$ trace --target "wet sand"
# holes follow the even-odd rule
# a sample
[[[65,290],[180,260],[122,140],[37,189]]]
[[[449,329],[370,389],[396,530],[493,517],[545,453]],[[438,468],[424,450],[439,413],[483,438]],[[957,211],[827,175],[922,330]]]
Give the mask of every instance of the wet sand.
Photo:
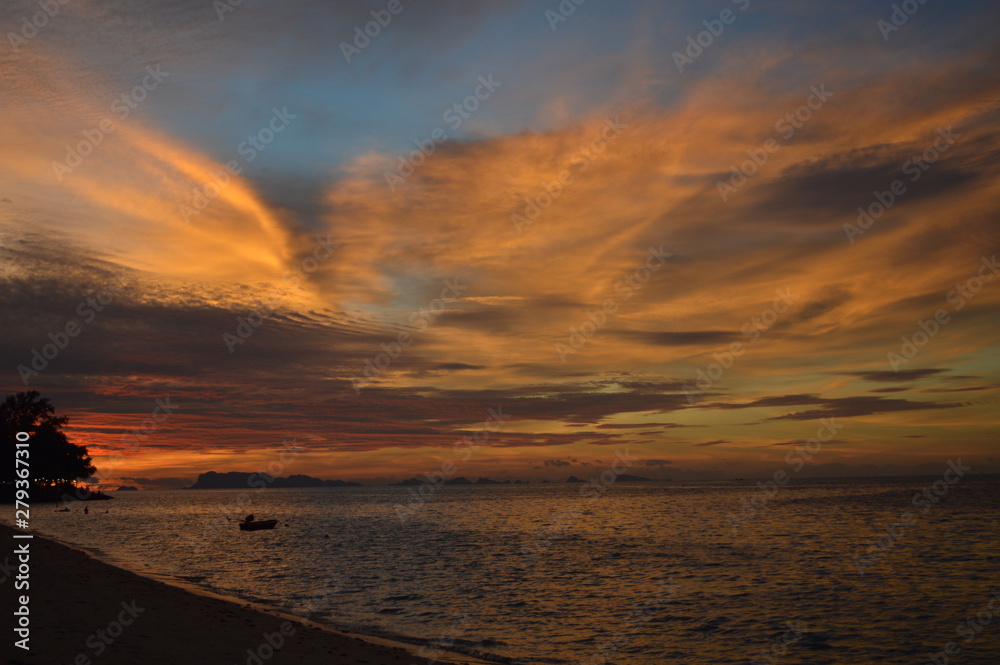
[[[427,665],[433,661],[415,656],[415,647],[341,633],[297,618],[264,611],[245,603],[186,589],[127,571],[91,557],[88,553],[43,538],[13,539],[13,534],[22,532],[0,525],[0,555],[4,621],[5,663],[39,665],[176,665],[182,663],[214,665],[351,664],[386,665]],[[26,594],[30,597],[30,652],[14,646],[19,597]],[[30,589],[15,590],[18,562],[14,550],[23,543],[30,543]],[[457,654],[451,662],[475,664],[481,662]]]

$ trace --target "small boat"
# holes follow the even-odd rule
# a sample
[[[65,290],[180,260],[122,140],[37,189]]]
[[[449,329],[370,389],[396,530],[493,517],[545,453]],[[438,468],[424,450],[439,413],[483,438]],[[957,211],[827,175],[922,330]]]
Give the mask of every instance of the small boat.
[[[239,522],[239,526],[240,530],[248,531],[268,529],[272,529],[278,524],[278,520],[261,520],[257,521],[243,521]]]

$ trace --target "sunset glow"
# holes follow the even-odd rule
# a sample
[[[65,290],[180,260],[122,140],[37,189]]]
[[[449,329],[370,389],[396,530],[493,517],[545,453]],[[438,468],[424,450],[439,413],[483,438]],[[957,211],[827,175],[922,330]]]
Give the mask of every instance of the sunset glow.
[[[837,426],[800,472],[803,477],[934,473],[958,456],[978,472],[998,472],[1000,251],[1000,84],[992,3],[926,3],[915,18],[884,36],[882,3],[585,3],[559,21],[535,3],[412,2],[348,61],[343,49],[374,8],[357,3],[245,3],[219,16],[211,2],[142,2],[142,30],[124,30],[136,16],[104,4],[72,1],[32,36],[0,50],[0,245],[6,393],[37,389],[71,420],[67,434],[93,454],[102,486],[184,487],[205,471],[272,471],[374,483],[394,482],[455,464],[455,476],[534,481],[593,475],[623,452],[636,459],[629,473],[661,480],[768,476],[831,421]],[[734,20],[693,58],[687,42],[728,7]],[[0,10],[5,26],[17,26],[25,10],[15,3]],[[299,447],[293,461],[274,464],[288,442]]]

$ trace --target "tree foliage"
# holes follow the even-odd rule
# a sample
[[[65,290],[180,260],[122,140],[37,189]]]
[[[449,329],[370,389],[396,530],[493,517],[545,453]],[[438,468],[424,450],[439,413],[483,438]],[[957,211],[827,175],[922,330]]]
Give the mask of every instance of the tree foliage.
[[[96,470],[85,446],[72,444],[61,429],[69,422],[67,417],[55,415],[55,409],[48,398],[42,398],[36,390],[9,395],[0,406],[0,445],[7,451],[8,461],[14,457],[17,432],[26,432],[31,436],[28,440],[30,475],[36,487],[50,487],[65,486],[77,480],[91,477]],[[5,483],[12,483],[15,478],[15,465],[11,463],[3,465],[7,470],[2,478]]]

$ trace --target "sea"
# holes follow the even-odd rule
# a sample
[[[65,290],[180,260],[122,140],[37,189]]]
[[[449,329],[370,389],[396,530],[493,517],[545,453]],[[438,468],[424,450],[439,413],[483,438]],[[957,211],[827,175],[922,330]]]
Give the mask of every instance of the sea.
[[[412,643],[429,659],[454,660],[465,654],[500,663],[563,665],[760,664],[998,665],[1000,656],[1000,477],[950,474],[937,477],[800,480],[781,487],[749,481],[703,482],[622,482],[609,486],[570,483],[425,487],[418,502],[407,487],[146,491],[113,493],[114,500],[73,503],[68,514],[44,505],[31,510],[34,529],[139,573],[195,586],[348,631]],[[242,532],[234,521],[248,513],[281,522],[274,530]]]

